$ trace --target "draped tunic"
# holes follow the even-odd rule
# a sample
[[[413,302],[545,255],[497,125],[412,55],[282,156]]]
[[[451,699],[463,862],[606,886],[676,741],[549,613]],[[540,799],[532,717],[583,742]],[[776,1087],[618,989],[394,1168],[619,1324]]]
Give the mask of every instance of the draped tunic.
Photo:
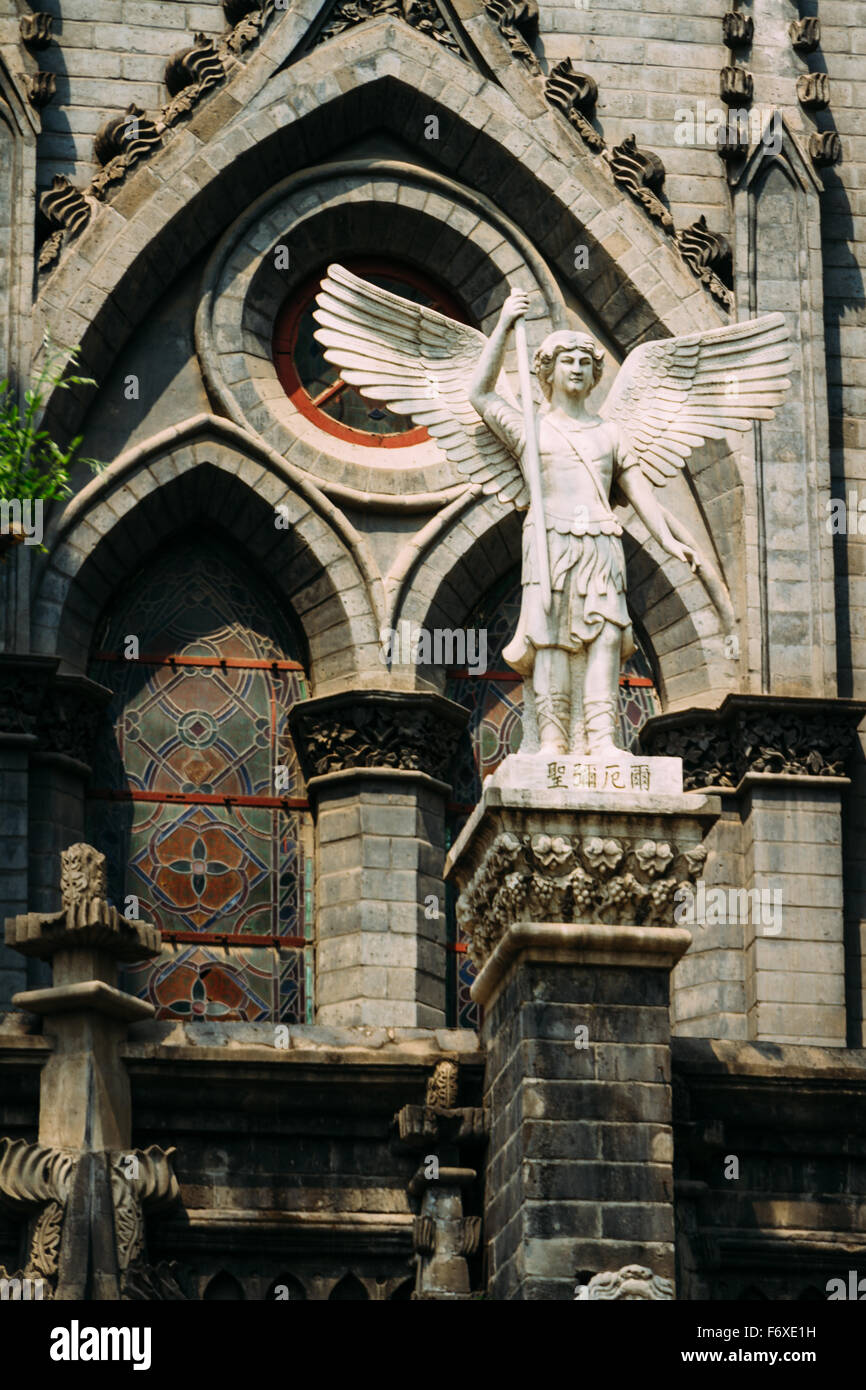
[[[539,416],[538,433],[541,479],[552,598],[550,612],[544,612],[535,539],[537,520],[531,505],[523,527],[522,600],[517,632],[502,655],[523,676],[532,673],[537,648],[557,647],[578,655],[599,635],[606,621],[621,628],[621,661],[625,661],[636,649],[626,603],[626,576],[621,526],[610,506],[611,487],[628,468],[640,465],[625,449],[616,424],[599,420],[592,426],[582,425],[561,413],[545,412]],[[493,397],[482,416],[519,462],[525,476],[523,414],[497,396]]]

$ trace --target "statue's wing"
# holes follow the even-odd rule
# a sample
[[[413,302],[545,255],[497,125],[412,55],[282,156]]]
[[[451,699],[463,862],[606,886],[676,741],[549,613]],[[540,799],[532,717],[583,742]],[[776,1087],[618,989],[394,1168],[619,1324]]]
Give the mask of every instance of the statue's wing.
[[[628,355],[600,412],[603,417],[619,424],[629,451],[637,457],[646,476],[659,487],[683,467],[687,455],[707,439],[723,439],[727,430],[745,431],[753,420],[771,419],[791,384],[785,374],[791,370],[788,333],[784,315],[775,313],[721,328],[641,344]]]
[[[504,502],[523,509],[529,505],[529,493],[516,458],[478,415],[466,393],[486,341],[482,333],[425,306],[417,304],[367,282],[337,264],[331,264],[316,297],[316,339],[323,345],[325,359],[339,368],[341,378],[370,400],[387,404],[393,411],[410,417],[416,425],[423,426],[462,473]],[[497,387],[510,404],[516,404],[503,372]]]

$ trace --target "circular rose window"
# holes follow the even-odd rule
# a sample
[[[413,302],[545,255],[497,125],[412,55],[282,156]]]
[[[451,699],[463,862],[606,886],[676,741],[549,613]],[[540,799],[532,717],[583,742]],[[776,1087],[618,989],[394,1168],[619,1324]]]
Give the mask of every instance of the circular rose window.
[[[355,389],[342,381],[337,368],[324,359],[324,350],[315,338],[314,301],[325,273],[324,269],[295,291],[276,316],[273,339],[273,360],[279,380],[295,407],[307,418],[332,435],[364,445],[383,447],[400,447],[419,443],[428,438],[426,428],[413,426],[412,420],[365,398]],[[412,268],[374,260],[346,260],[347,268],[378,286],[466,323],[467,315],[441,287]]]

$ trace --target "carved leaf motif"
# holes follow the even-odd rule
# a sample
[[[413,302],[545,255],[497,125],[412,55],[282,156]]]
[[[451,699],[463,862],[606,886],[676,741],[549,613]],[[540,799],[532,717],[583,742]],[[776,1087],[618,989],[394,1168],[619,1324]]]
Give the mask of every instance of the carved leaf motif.
[[[64,1205],[56,1201],[51,1201],[41,1211],[35,1223],[33,1230],[28,1271],[52,1283],[57,1273],[64,1216]]]

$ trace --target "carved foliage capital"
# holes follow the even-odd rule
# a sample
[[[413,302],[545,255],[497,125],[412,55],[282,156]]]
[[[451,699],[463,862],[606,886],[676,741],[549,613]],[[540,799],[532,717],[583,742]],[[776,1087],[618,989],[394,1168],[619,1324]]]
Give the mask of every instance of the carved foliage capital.
[[[718,711],[692,711],[648,721],[641,734],[641,748],[654,755],[682,757],[685,790],[717,786],[735,788],[749,772],[831,777],[844,777],[857,745],[857,727],[866,710],[866,706],[856,702],[804,700],[729,696]]]
[[[291,710],[290,721],[295,744],[306,778],[349,769],[390,769],[421,772],[444,781],[448,780],[458,738],[468,716],[464,708],[439,696],[373,691],[344,696],[330,696],[320,700],[300,702]]]
[[[611,925],[672,926],[676,891],[699,876],[707,855],[702,844],[680,851],[668,841],[641,838],[506,833],[497,834],[457,902],[457,921],[468,937],[471,959],[481,967],[510,926],[518,922],[602,923]]]

